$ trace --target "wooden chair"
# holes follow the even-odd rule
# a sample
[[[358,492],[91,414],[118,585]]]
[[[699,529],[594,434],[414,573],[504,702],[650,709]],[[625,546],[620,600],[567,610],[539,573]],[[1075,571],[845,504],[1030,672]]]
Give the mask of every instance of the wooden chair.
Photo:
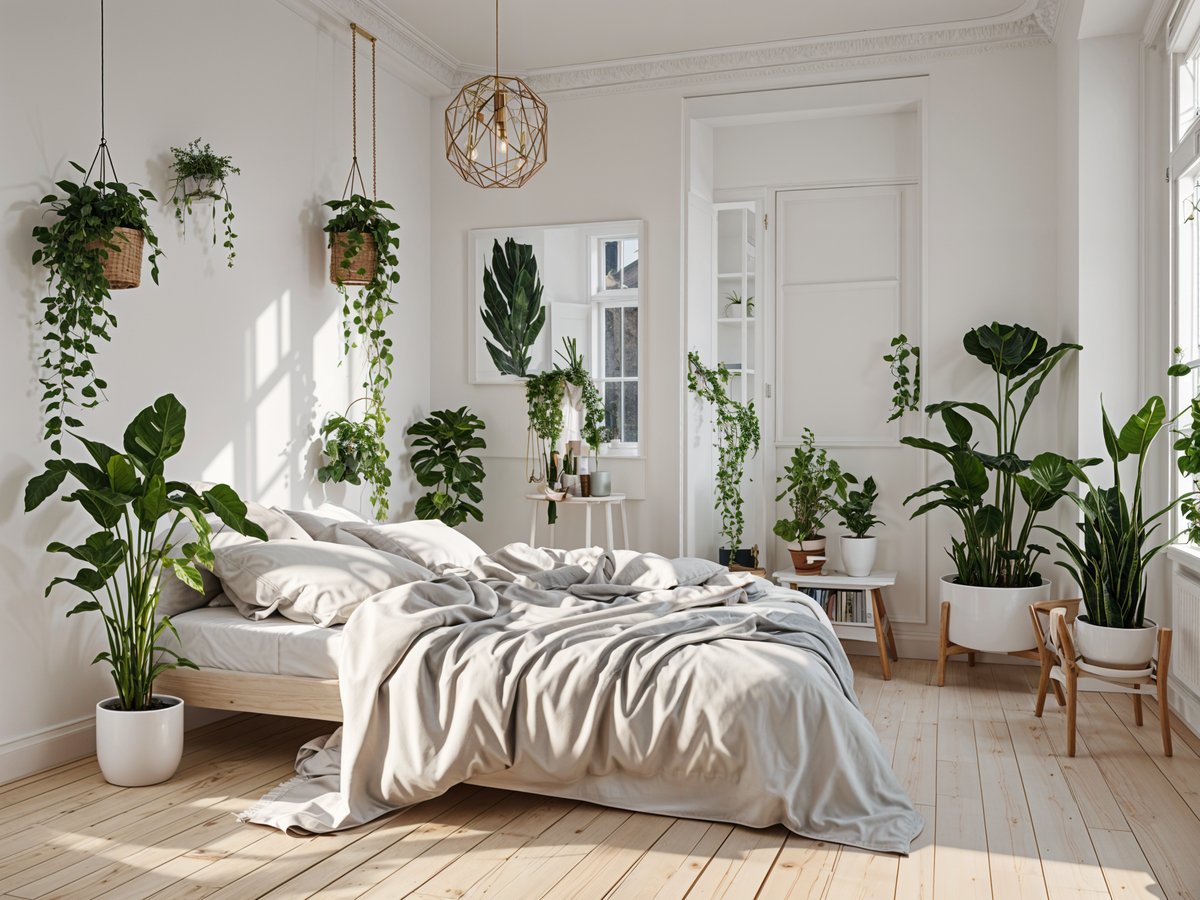
[[[1153,670],[1149,676],[1118,678],[1095,674],[1080,669],[1070,626],[1078,614],[1081,599],[1037,602],[1029,607],[1036,638],[1041,667],[1035,715],[1042,717],[1048,689],[1052,687],[1058,704],[1067,708],[1067,756],[1075,757],[1077,695],[1080,690],[1130,694],[1133,698],[1135,721],[1139,727],[1143,724],[1142,687],[1148,685],[1156,686],[1164,755],[1169,758],[1173,755],[1169,708],[1167,702],[1167,687],[1172,635],[1171,628],[1159,628],[1158,657],[1152,664]]]

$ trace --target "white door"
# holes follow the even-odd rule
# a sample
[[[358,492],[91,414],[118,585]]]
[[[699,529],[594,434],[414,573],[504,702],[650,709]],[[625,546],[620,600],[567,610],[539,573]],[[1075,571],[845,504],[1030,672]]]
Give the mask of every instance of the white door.
[[[903,434],[920,433],[922,414],[912,413],[889,423],[893,380],[883,359],[894,336],[903,331],[915,344],[920,341],[919,236],[918,188],[911,184],[776,192],[773,418],[775,472],[782,472],[806,427],[840,464],[862,480],[873,475],[882,495],[876,511],[885,523],[875,532],[880,539],[877,570],[897,570],[901,576],[888,604],[896,622],[925,622],[925,528],[922,520],[911,521],[902,499],[924,484],[924,454],[898,443]],[[840,569],[840,535],[846,533],[832,513],[825,522],[833,566]],[[773,538],[775,566],[786,566],[788,558],[782,541]],[[786,516],[788,509],[781,501],[775,508],[776,517]]]

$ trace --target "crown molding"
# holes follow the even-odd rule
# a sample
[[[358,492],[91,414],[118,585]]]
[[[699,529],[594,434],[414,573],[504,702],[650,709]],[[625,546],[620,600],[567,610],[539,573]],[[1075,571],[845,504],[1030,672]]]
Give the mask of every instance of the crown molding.
[[[1175,4],[1173,0],[1154,0],[1145,22],[1143,30],[1143,43],[1147,46],[1154,46],[1169,12]]]
[[[917,61],[926,58],[1051,43],[1057,24],[1060,0],[1025,0],[1010,16],[979,23],[765,43],[561,67],[533,69],[516,72],[541,94],[585,95],[659,89],[677,85],[696,85],[854,68],[858,66]],[[432,93],[448,93],[490,69],[464,64],[375,0],[304,0],[345,22],[356,21],[375,34],[384,45],[433,80]]]

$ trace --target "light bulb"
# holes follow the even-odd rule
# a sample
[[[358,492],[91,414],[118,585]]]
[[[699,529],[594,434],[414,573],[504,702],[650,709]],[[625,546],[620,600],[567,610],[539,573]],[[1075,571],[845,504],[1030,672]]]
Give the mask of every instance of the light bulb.
[[[508,147],[506,139],[501,138],[499,142],[499,152],[505,154],[508,152]]]

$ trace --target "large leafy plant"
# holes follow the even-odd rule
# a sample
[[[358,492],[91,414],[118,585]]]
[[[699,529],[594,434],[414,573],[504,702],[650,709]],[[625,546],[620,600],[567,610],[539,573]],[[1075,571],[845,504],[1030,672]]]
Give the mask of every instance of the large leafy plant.
[[[532,245],[519,244],[511,236],[502,246],[498,240],[494,241],[491,268],[484,271],[484,306],[480,314],[493,339],[485,339],[486,347],[499,373],[525,378],[531,361],[530,350],[545,324],[546,311],[541,302],[542,289]]]
[[[109,644],[92,662],[108,662],[122,710],[141,710],[151,706],[154,679],[163,672],[179,666],[196,667],[193,663],[158,642],[165,630],[176,631],[167,616],[156,622],[160,572],[166,567],[195,590],[203,590],[197,566],[212,568],[211,530],[206,516],[212,514],[236,532],[266,540],[264,531],[246,518],[246,505],[229,486],[220,484],[199,492],[183,482],[165,480],[165,462],[180,451],[185,437],[186,409],[169,393],[139,413],[124,432],[123,452],[71,432],[87,452],[90,462],[55,457],[26,486],[24,507],[28,513],[56,494],[68,476],[79,485],[62,500],[79,505],[100,528],[76,547],[56,541],[48,545],[48,552],[64,554],[84,564],[73,576],[53,578],[45,594],[62,582],[90,595],[67,613],[100,612]],[[178,546],[174,541],[175,532],[187,522],[195,529],[196,539]],[[163,520],[167,529],[161,543],[154,538]]]
[[[114,181],[86,183],[63,180],[55,183],[61,194],[48,194],[41,199],[55,216],[49,224],[37,224],[31,232],[38,246],[32,255],[32,264],[42,264],[47,271],[48,294],[41,302],[45,347],[39,356],[41,396],[45,418],[44,437],[50,440],[52,451],[60,454],[63,429],[83,426],[74,410],[92,408],[99,403],[107,383],[97,374],[93,361],[99,341],[111,341],[110,327],[116,328],[117,318],[108,305],[111,300],[110,287],[103,270],[109,252],[118,250],[112,231],[118,227],[140,230],[150,248],[151,278],[158,284],[160,251],[157,238],[147,219],[145,201],[156,201],[152,192]],[[71,165],[86,176],[86,171],[74,161]]]
[[[925,407],[929,416],[939,415],[951,442],[947,443],[920,437],[902,437],[902,443],[937,454],[948,464],[952,475],[913,493],[904,502],[930,496],[913,514],[914,518],[939,508],[948,509],[961,521],[962,537],[952,537],[948,553],[954,562],[958,582],[970,586],[1006,588],[1036,586],[1043,580],[1034,566],[1047,549],[1029,541],[1038,515],[1051,509],[1066,493],[1072,474],[1058,454],[1044,453],[1029,459],[1018,454],[1021,428],[1045,381],[1057,365],[1071,353],[1082,349],[1079,344],[1065,343],[1052,346],[1039,333],[1025,326],[994,323],[970,330],[963,338],[965,351],[993,371],[995,387],[995,406],[971,401],[942,401]],[[965,413],[977,418],[988,432],[996,452],[986,452],[976,445],[974,427]]]
[[[882,522],[874,513],[874,505],[878,499],[877,485],[873,477],[868,477],[863,481],[861,489],[847,491],[846,499],[836,508],[843,526],[847,528],[854,537],[860,539],[867,537],[871,529]]]
[[[383,441],[384,424],[374,420],[375,412],[369,407],[362,421],[353,421],[345,415],[330,416],[320,431],[323,442],[322,451],[326,461],[317,471],[318,480],[322,483],[332,482],[359,485],[365,481],[372,486],[371,500],[376,517],[383,520],[389,509],[387,492],[391,482],[391,474],[388,464],[388,450]]]
[[[746,460],[758,452],[760,441],[760,428],[753,401],[743,404],[732,399],[727,391],[731,372],[720,362],[715,370],[705,366],[695,350],[688,353],[687,385],[690,391],[713,408],[718,459],[716,473],[715,507],[722,521],[721,531],[732,557],[740,548],[745,526],[741,488],[745,475]]]
[[[484,518],[477,504],[482,502],[483,495],[480,486],[485,477],[482,461],[470,451],[486,448],[486,441],[476,433],[485,429],[485,423],[465,406],[455,410],[435,410],[425,419],[410,426],[407,433],[414,438],[411,445],[416,448],[410,461],[419,485],[434,488],[416,501],[415,512],[419,519],[438,519],[452,527],[462,524],[469,517],[481,522]]]
[[[1195,491],[1185,492],[1160,509],[1149,514],[1144,510],[1143,481],[1145,465],[1157,434],[1179,419],[1167,420],[1163,398],[1154,396],[1118,430],[1114,429],[1102,405],[1102,424],[1105,446],[1112,469],[1112,486],[1098,488],[1080,465],[1060,457],[1059,464],[1087,488],[1083,494],[1067,493],[1082,515],[1077,536],[1049,526],[1038,526],[1054,534],[1067,559],[1056,563],[1065,568],[1080,587],[1089,622],[1100,627],[1140,628],[1145,618],[1146,572],[1153,559],[1182,533],[1196,534]],[[1189,511],[1189,527],[1165,539],[1154,537],[1173,511],[1180,506]],[[1188,474],[1188,453],[1195,449],[1199,437],[1192,437],[1193,432],[1179,439],[1188,443],[1176,462],[1182,474]],[[1122,463],[1132,459],[1134,478],[1131,492],[1122,479]],[[1189,408],[1193,416],[1193,425],[1198,412]]]
[[[839,508],[839,503],[846,499],[848,486],[856,481],[855,477],[843,471],[840,466],[824,449],[816,446],[814,433],[806,427],[783,474],[776,479],[784,487],[775,498],[777,502],[786,498],[792,517],[778,520],[774,527],[775,534],[784,540],[793,543],[819,536],[825,517]]]
[[[362,422],[355,423],[342,416],[332,417],[322,430],[328,461],[322,481],[347,481],[358,485],[360,477],[372,485],[372,501],[376,517],[383,520],[388,512],[387,492],[390,482],[385,434],[389,419],[384,398],[392,377],[393,341],[386,333],[386,322],[396,304],[389,292],[399,281],[397,224],[387,216],[393,205],[355,193],[348,198],[325,203],[335,214],[325,226],[331,248],[335,246],[335,236],[342,236],[345,242],[336,285],[343,301],[343,349],[346,356],[361,345],[365,366],[362,385],[366,410]],[[353,269],[355,257],[365,244],[366,236],[373,237],[378,258],[374,271],[369,273],[363,268]],[[333,446],[353,447],[352,452],[335,457],[329,456],[330,439],[337,441]],[[342,465],[356,453],[361,456],[357,465]],[[370,275],[364,285],[350,282]]]
[[[231,228],[235,218],[226,182],[228,176],[240,174],[241,169],[233,165],[232,157],[217,155],[207,142],[202,147],[198,137],[183,148],[171,147],[173,161],[171,167],[174,173],[171,202],[179,225],[185,225],[185,214],[191,215],[193,201],[208,199],[214,201],[212,210],[214,247],[217,241],[217,201],[222,204],[223,247],[226,253],[227,266],[232,269],[235,257],[234,241],[237,236]]]

